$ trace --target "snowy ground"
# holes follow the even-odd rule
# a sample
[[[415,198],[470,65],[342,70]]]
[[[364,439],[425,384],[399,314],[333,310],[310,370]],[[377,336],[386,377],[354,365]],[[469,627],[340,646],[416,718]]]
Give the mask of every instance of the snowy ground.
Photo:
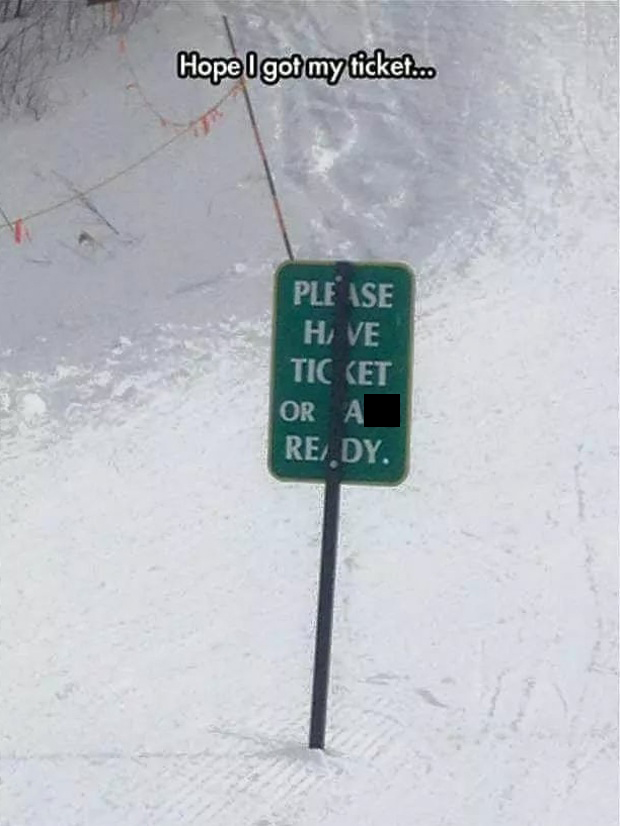
[[[306,750],[322,496],[319,486],[276,483],[266,471],[271,276],[285,255],[241,96],[227,98],[208,135],[190,133],[90,196],[113,230],[79,202],[26,221],[33,240],[17,245],[8,230],[0,233],[0,826],[127,826],[192,823],[231,826],[611,826],[617,822],[617,274],[617,8],[614,4],[184,3],[163,8],[128,34],[126,58],[113,37],[85,60],[62,67],[50,89],[55,104],[41,121],[0,123],[1,207],[14,219],[68,197],[64,177],[83,188],[128,166],[172,136],[131,85],[134,81],[164,118],[184,121],[209,108],[226,90],[173,78],[175,48],[228,54],[219,13],[228,13],[240,52],[252,47],[262,54],[338,54],[378,46],[437,66],[438,78],[427,84],[345,81],[334,89],[308,81],[251,89],[296,252],[300,258],[401,259],[418,273],[411,475],[398,489],[344,489],[327,752]],[[83,230],[97,241],[92,248],[77,243]]]

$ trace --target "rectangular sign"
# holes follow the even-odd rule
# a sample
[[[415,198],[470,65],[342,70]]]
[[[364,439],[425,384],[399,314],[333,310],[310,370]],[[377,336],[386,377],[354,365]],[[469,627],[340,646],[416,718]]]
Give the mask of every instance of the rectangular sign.
[[[347,398],[344,413],[344,432],[341,444],[341,481],[346,484],[397,485],[403,481],[408,472],[414,285],[414,275],[409,267],[400,263],[352,262],[353,272],[348,289],[349,313],[347,335],[349,347],[346,368]],[[271,391],[269,438],[269,470],[281,481],[323,481],[328,448],[331,382],[331,348],[334,331],[336,262],[295,261],[282,264],[276,271],[272,341]]]

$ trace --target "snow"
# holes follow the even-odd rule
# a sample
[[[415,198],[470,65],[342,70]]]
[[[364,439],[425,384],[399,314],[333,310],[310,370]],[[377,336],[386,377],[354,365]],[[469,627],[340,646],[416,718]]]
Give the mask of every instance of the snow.
[[[22,400],[21,416],[25,422],[30,423],[39,418],[45,415],[47,408],[45,403],[41,397],[35,393],[26,393]]]
[[[617,819],[618,642],[617,443],[617,7],[611,4],[341,4],[172,4],[139,23],[127,36],[130,64],[159,109],[179,121],[205,110],[222,94],[203,83],[173,80],[171,55],[177,47],[227,54],[219,13],[228,13],[240,52],[252,45],[262,54],[338,54],[378,45],[438,66],[438,79],[425,86],[345,80],[335,89],[311,81],[250,89],[298,257],[404,260],[417,274],[411,474],[399,488],[344,488],[326,752],[309,752],[307,745],[322,504],[320,486],[277,483],[266,470],[272,277],[285,255],[241,96],[228,100],[208,136],[187,135],[91,198],[119,235],[78,202],[27,222],[33,240],[19,245],[0,231],[0,826],[190,824],[229,826],[498,826],[607,826]],[[53,170],[83,187],[127,165],[171,135],[125,86],[131,81],[112,37],[89,56],[59,70],[57,106],[36,124],[22,119],[1,124],[2,208],[15,218],[67,196]],[[84,229],[101,245],[86,253],[76,239]]]

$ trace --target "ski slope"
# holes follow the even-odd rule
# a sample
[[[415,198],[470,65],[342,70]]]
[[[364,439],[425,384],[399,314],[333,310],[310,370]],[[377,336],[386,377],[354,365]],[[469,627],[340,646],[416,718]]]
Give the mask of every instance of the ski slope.
[[[128,32],[125,54],[112,36],[85,58],[57,68],[49,90],[53,105],[40,121],[14,120],[0,123],[1,206],[13,219],[46,208],[154,154],[83,198],[25,222],[32,239],[17,245],[7,229],[0,240],[0,826],[208,826],[612,826],[617,822],[618,546],[617,537],[618,21],[615,3],[182,3],[163,5]],[[176,49],[227,55],[221,13],[227,14],[240,51],[321,56],[380,47],[438,67],[437,79],[422,83],[343,80],[336,88],[314,81],[249,86],[297,257],[404,260],[417,272],[411,474],[397,488],[345,488],[343,494],[326,753],[307,750],[322,503],[321,486],[277,483],[266,471],[272,277],[285,253],[241,94],[227,97],[207,133],[191,130],[160,150],[174,133],[159,117],[184,123],[213,106],[229,90],[174,78]]]

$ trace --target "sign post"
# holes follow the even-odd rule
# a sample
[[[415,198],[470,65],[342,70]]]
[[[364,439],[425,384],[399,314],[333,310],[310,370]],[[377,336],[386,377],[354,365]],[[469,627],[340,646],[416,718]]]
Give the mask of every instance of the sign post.
[[[325,470],[325,491],[318,606],[309,748],[324,749],[333,615],[333,601],[335,580],[341,477],[341,448],[344,429],[344,420],[346,397],[346,369],[349,346],[347,335],[349,312],[348,295],[352,266],[345,262],[338,262],[335,268],[335,312],[332,348],[332,378],[329,420],[327,463]]]
[[[412,312],[414,293],[413,272],[405,265],[397,263],[299,262],[283,263],[276,273],[273,336],[269,446],[269,470],[281,481],[325,481],[325,493],[309,748],[324,749],[341,484],[398,485],[405,479],[408,470],[411,379]]]

